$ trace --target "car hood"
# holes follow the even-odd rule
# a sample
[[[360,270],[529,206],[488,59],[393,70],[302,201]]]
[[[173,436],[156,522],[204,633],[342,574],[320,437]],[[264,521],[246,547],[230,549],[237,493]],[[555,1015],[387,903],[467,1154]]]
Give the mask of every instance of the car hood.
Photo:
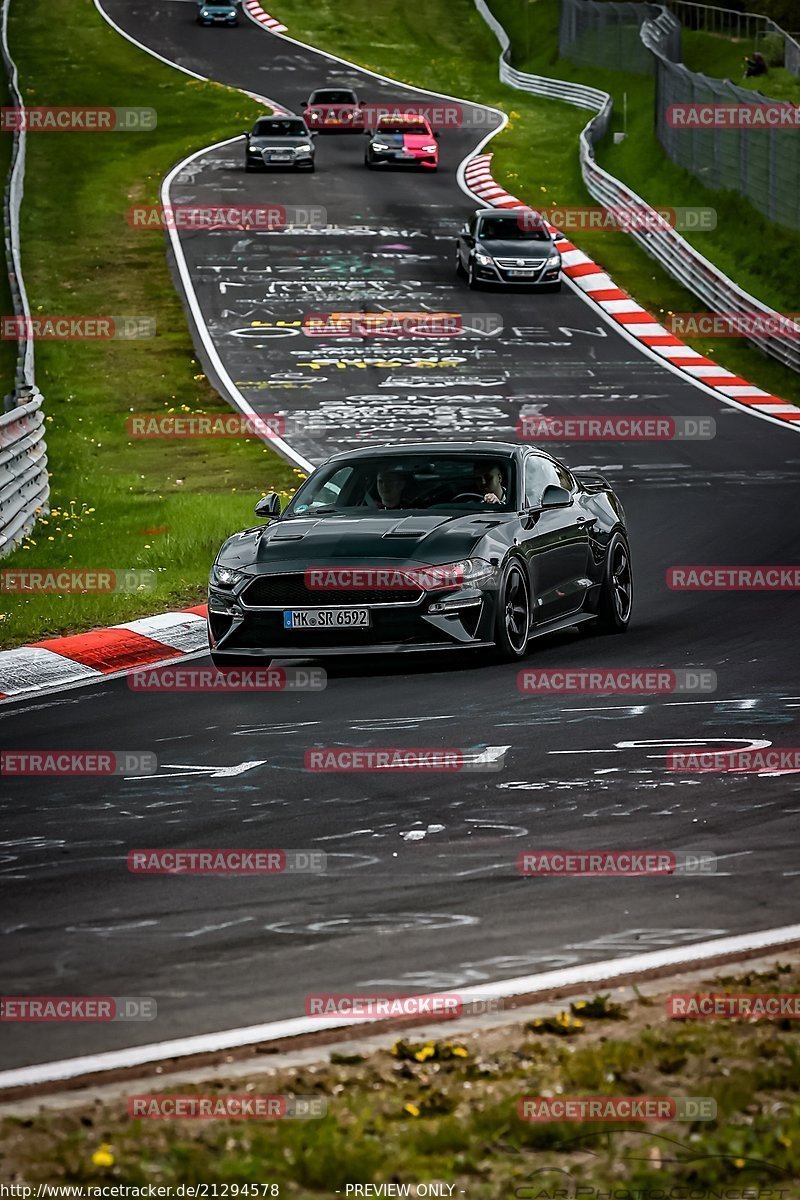
[[[296,569],[335,562],[352,565],[364,562],[442,564],[469,557],[487,533],[512,519],[514,514],[502,513],[431,514],[397,516],[381,513],[374,516],[342,517],[298,517],[243,531],[227,541],[220,552],[219,561],[229,566],[264,571],[295,565]]]
[[[392,149],[399,149],[418,150],[425,146],[433,143],[433,136],[428,134],[404,133],[383,133],[379,131],[374,135],[372,140],[382,142]]]
[[[300,145],[304,145],[309,143],[310,139],[309,135],[286,136],[274,135],[253,135],[251,134],[249,138],[249,144],[258,149],[263,149],[268,147],[285,148],[294,148]]]
[[[551,241],[490,240],[492,241],[479,241],[478,246],[483,252],[493,257],[535,259],[546,258],[557,249]]]

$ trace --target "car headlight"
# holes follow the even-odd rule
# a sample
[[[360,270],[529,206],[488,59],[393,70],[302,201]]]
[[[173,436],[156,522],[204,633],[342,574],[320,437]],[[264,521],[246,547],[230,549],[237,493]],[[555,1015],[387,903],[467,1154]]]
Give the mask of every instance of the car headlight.
[[[372,141],[371,146],[372,149],[378,151],[385,151],[389,149],[388,145],[378,141]]]
[[[488,255],[480,251],[476,251],[475,255],[475,259],[478,264],[488,266],[493,264],[492,258]]]
[[[548,258],[546,266],[549,268],[556,267],[561,265],[561,255],[557,253],[552,255]]]
[[[307,152],[311,152],[313,146],[309,143],[305,143],[307,144],[302,144],[297,147],[297,153]]]
[[[422,151],[426,153],[431,153],[436,152],[437,146],[435,142],[434,144],[428,145],[422,147]]]
[[[491,563],[481,558],[472,558],[434,566],[423,569],[417,568],[415,573],[426,590],[440,590],[444,588],[469,586],[490,581],[498,575],[498,568]]]
[[[212,569],[210,582],[215,585],[227,588],[231,588],[246,577],[244,572],[225,566],[221,566],[215,565]]]

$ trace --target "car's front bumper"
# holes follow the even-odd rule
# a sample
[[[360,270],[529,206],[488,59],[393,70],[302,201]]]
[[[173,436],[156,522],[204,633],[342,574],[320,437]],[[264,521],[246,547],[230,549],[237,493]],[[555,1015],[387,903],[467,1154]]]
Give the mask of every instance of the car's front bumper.
[[[371,152],[368,159],[375,166],[384,166],[419,167],[431,169],[438,167],[438,156],[427,154],[417,155],[400,151]]]
[[[228,589],[209,588],[208,616],[209,642],[215,653],[259,657],[293,657],[344,656],[354,654],[410,653],[492,645],[494,635],[496,588],[472,586],[452,592],[426,592],[418,603],[359,604],[357,592],[352,595],[352,607],[367,607],[370,613],[370,626],[362,628],[285,629],[283,622],[284,607],[248,608]],[[440,612],[431,612],[431,606],[444,603],[452,606]],[[286,603],[285,608],[305,608],[309,605]]]
[[[476,263],[474,265],[474,274],[476,279],[482,282],[506,286],[539,287],[550,287],[559,281],[562,267],[542,268],[534,275],[512,275],[509,271],[494,264],[490,265]]]
[[[314,151],[297,154],[293,154],[291,158],[265,159],[261,151],[254,151],[247,149],[246,154],[246,161],[249,166],[259,169],[270,170],[283,167],[292,168],[313,164],[315,156]]]

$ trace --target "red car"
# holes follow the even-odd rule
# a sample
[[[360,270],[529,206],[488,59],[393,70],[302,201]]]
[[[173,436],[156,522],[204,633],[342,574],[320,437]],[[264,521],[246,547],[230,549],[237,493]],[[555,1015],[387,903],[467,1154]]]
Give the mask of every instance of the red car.
[[[421,115],[403,115],[398,117],[392,116],[383,116],[378,120],[375,130],[371,133],[365,154],[365,165],[369,168],[392,164],[397,165],[414,165],[430,170],[436,170],[438,166],[438,134],[434,133],[427,118]]]
[[[365,132],[365,120],[357,93],[351,88],[324,88],[313,91],[304,107],[303,115],[309,129],[325,132]]]

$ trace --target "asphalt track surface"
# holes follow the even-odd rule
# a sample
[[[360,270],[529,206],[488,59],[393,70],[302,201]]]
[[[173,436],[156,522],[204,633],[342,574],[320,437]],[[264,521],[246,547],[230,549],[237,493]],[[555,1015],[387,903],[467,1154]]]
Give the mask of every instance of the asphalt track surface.
[[[665,749],[676,744],[800,746],[796,601],[792,593],[681,593],[666,588],[665,569],[679,563],[792,563],[798,551],[800,442],[792,431],[727,407],[648,360],[573,295],[470,293],[451,269],[453,236],[473,205],[456,184],[455,168],[486,130],[446,131],[440,172],[432,176],[366,172],[360,137],[320,137],[315,176],[245,175],[241,141],[201,156],[175,183],[174,202],[323,204],[338,232],[304,236],[193,234],[182,239],[197,292],[222,359],[254,408],[286,414],[289,442],[313,461],[344,446],[419,437],[512,436],[520,411],[714,416],[714,441],[555,446],[573,465],[600,466],[618,486],[629,518],[637,587],[633,625],[625,638],[584,638],[570,631],[533,645],[529,666],[714,668],[719,678],[715,695],[533,697],[517,691],[516,670],[468,658],[330,666],[327,690],[300,694],[181,695],[132,692],[124,679],[0,707],[4,747],[155,750],[160,766],[154,777],[6,780],[0,860],[5,994],[155,996],[159,1008],[155,1023],[15,1025],[2,1053],[6,1068],[298,1015],[309,992],[448,990],[640,951],[785,924],[797,919],[796,829],[800,800],[796,776],[676,775],[665,770]],[[405,95],[245,23],[235,30],[199,29],[190,4],[108,2],[107,11],[133,37],[199,74],[260,93],[294,110],[313,86],[352,79],[369,99]],[[503,315],[502,337],[391,349],[401,366],[351,365],[374,349],[234,336],[252,321],[288,321],[327,308],[425,307]],[[721,856],[717,875],[692,878],[524,879],[515,870],[520,850],[542,848],[702,849]],[[326,874],[247,878],[131,876],[124,861],[129,848],[163,846],[316,849],[329,854]],[[304,751],[314,746],[507,748],[501,770],[473,774],[312,774],[304,769]]]

